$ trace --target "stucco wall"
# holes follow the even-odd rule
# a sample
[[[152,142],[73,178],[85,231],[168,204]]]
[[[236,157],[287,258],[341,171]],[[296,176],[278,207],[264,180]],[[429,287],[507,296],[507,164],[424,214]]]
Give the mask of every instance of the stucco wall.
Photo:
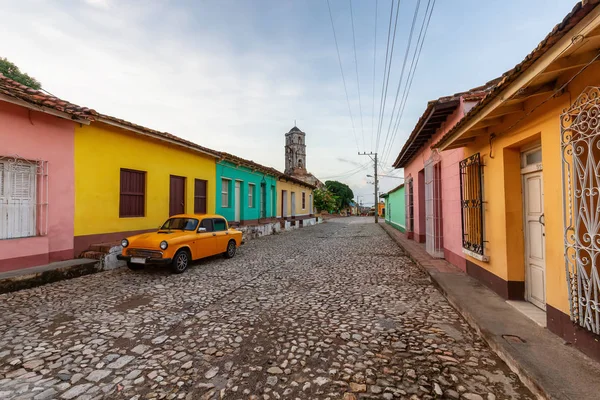
[[[48,236],[38,237],[0,240],[0,271],[10,270],[44,264],[73,257],[74,179],[73,157],[75,124],[70,121],[0,101],[0,156],[11,156],[18,155],[21,159],[47,161],[49,173],[48,182]]]
[[[310,215],[310,200],[312,197],[314,204],[313,191],[309,188],[295,183],[282,180],[277,180],[277,217],[282,217],[282,191],[287,190],[287,216],[288,218],[292,216],[291,207],[292,203],[291,198],[291,192],[296,192],[295,209],[295,217]],[[302,207],[302,192],[306,192],[306,202],[304,210]],[[313,214],[314,212],[314,206],[313,204]]]
[[[229,221],[235,221],[235,201],[234,182],[237,180],[241,181],[240,208],[240,221],[256,220],[260,218],[260,197],[261,183],[264,179],[266,186],[266,218],[275,217],[277,196],[277,179],[272,176],[266,175],[258,171],[254,172],[243,166],[237,166],[226,161],[221,161],[216,166],[217,181],[216,182],[216,210],[218,214],[222,215]],[[222,178],[231,180],[229,195],[229,207],[223,207],[221,199],[222,184]],[[253,207],[249,207],[248,190],[251,183],[255,185],[254,192]]]
[[[75,127],[75,176],[76,190],[75,213],[75,242],[77,251],[86,243],[110,240],[114,240],[120,235],[105,235],[127,232],[155,229],[169,217],[169,201],[170,175],[186,177],[185,194],[185,212],[194,214],[194,179],[207,180],[207,213],[215,213],[215,179],[216,175],[215,158],[101,123],[93,123],[89,126]],[[145,217],[119,218],[120,187],[120,168],[146,171],[146,196]]]
[[[484,170],[484,201],[485,241],[485,253],[489,258],[489,262],[482,262],[470,257],[467,259],[506,281],[523,281],[525,275],[523,222],[521,194],[520,161],[520,151],[522,147],[539,140],[542,148],[543,182],[545,225],[546,299],[547,304],[569,315],[568,293],[565,275],[562,170],[562,158],[560,144],[560,115],[579,95],[588,86],[600,86],[600,66],[594,64],[576,78],[562,95],[548,102],[511,130],[496,138],[492,144],[493,158],[490,157],[489,139],[483,136],[465,149],[467,156],[479,152],[485,165]],[[521,114],[505,118],[502,125],[494,126],[495,131],[502,132],[515,123]],[[538,98],[531,98],[524,106],[527,113],[542,101]]]
[[[462,239],[460,193],[460,179],[458,163],[465,157],[463,149],[457,149],[440,152],[441,172],[443,232],[443,240],[445,259],[462,269],[466,269],[465,260],[462,254]],[[404,169],[405,178],[413,177],[414,215],[414,229],[416,238],[420,237],[425,238],[425,223],[419,223],[419,216],[424,217],[424,206],[425,202],[423,196],[424,190],[420,187],[423,183],[418,177],[419,171],[423,170],[425,164],[431,155],[431,145],[435,143],[461,119],[464,114],[465,103],[461,102],[460,106],[449,116],[436,133],[420,150],[410,161]]]

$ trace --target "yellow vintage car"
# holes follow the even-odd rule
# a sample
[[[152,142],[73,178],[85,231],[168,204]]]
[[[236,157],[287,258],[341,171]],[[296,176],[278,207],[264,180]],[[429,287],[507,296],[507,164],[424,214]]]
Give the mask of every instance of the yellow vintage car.
[[[139,234],[122,240],[122,253],[116,258],[126,261],[129,268],[133,270],[141,269],[148,264],[169,265],[174,273],[181,273],[185,271],[192,260],[222,254],[227,258],[232,258],[236,253],[237,248],[242,244],[242,232],[229,227],[225,218],[218,215],[195,215],[181,214],[170,217],[156,232]]]

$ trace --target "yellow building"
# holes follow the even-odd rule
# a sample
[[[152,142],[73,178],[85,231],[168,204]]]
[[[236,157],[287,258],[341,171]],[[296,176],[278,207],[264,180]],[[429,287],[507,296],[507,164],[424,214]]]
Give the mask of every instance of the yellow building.
[[[277,218],[290,221],[299,220],[313,219],[314,215],[313,200],[314,200],[313,191],[315,187],[298,179],[292,177],[288,175],[281,175],[277,182],[277,194],[278,198],[277,211]]]
[[[88,249],[89,245],[119,240],[126,236],[155,229],[171,215],[181,213],[191,213],[202,214],[215,212],[215,199],[216,159],[219,153],[169,134],[156,131],[105,115],[100,115],[89,125],[78,125],[75,130],[75,203],[74,244],[75,254]]]
[[[434,146],[442,150],[464,147],[466,158],[460,163],[463,236],[463,251],[467,259],[467,272],[480,280],[505,298],[526,301],[546,312],[547,327],[591,356],[600,360],[600,279],[598,274],[600,266],[600,27],[600,7],[596,1],[578,3],[569,15],[519,65],[507,72],[489,94]]]

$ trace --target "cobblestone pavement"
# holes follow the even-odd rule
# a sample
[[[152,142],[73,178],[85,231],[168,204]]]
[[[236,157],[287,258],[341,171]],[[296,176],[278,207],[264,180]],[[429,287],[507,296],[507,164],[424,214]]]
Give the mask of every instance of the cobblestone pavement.
[[[181,276],[156,267],[134,272],[120,269],[0,296],[0,399],[9,399],[249,399],[423,399],[440,398],[478,400],[534,398],[520,382],[463,321],[430,282],[377,225],[364,218],[345,218],[292,232],[255,240],[244,245],[234,259],[215,258],[199,262]]]

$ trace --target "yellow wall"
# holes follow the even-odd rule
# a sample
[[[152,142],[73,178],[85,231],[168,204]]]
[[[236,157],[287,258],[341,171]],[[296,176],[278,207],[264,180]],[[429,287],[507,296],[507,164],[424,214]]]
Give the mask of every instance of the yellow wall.
[[[282,217],[282,191],[287,190],[287,217],[291,217],[291,192],[296,192],[296,206],[295,215],[298,216],[306,215],[310,214],[310,195],[312,195],[312,189],[292,182],[277,180],[277,216]],[[306,192],[306,205],[305,209],[302,209],[302,192]],[[314,214],[314,207],[313,212]]]
[[[586,86],[600,86],[600,66],[595,64],[579,76],[568,86],[568,90],[560,96],[548,102],[509,131],[500,135],[493,142],[492,151],[493,158],[490,157],[489,137],[479,137],[475,143],[465,148],[465,157],[480,152],[484,166],[484,206],[485,242],[485,254],[490,257],[489,262],[483,262],[467,256],[468,260],[480,266],[505,280],[516,281],[524,281],[524,243],[520,162],[521,148],[541,140],[542,151],[546,252],[546,303],[569,315],[569,306],[565,270],[563,232],[562,169],[562,160],[560,144],[560,114],[573,103]],[[503,132],[514,124],[524,114],[516,114],[504,119],[502,124],[489,128],[493,132]],[[524,111],[528,112],[547,98],[547,94],[527,100]],[[565,77],[560,84],[569,77]]]
[[[95,121],[89,126],[77,126],[75,133],[75,236],[152,229],[158,227],[169,215],[169,195],[170,175],[186,176],[186,212],[194,213],[194,178],[207,180],[207,213],[215,213],[215,182],[216,170],[214,158],[141,135]],[[146,171],[146,198],[145,217],[119,218],[120,168],[125,168]]]

